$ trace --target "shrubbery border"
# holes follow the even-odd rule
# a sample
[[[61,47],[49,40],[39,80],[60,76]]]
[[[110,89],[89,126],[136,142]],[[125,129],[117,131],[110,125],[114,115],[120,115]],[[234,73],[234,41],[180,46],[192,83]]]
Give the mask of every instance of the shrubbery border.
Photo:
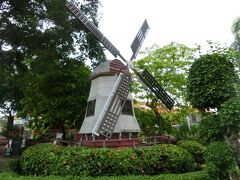
[[[182,148],[170,144],[166,145],[165,144],[149,147],[137,149],[128,148],[124,149],[97,148],[69,147],[55,146],[51,144],[39,144],[26,149],[23,153],[20,161],[22,172],[26,175],[38,175],[45,176],[49,175],[68,176],[66,175],[75,176],[108,176],[131,175],[156,175],[164,173],[181,173],[193,171],[195,164],[194,160],[191,154]]]

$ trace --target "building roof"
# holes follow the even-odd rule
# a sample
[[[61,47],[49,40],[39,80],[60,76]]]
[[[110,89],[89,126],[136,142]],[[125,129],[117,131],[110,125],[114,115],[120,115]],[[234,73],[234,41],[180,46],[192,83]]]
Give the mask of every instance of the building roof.
[[[130,74],[129,69],[119,60],[116,59],[112,60],[108,60],[102,63],[94,69],[92,74],[91,79],[94,79],[100,76],[110,76],[121,73],[128,74]]]

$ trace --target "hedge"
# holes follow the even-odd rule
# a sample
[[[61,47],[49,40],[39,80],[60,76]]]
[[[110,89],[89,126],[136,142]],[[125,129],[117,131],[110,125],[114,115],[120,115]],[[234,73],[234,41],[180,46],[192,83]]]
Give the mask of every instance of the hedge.
[[[50,144],[39,144],[26,149],[22,154],[20,162],[22,172],[26,175],[40,175],[45,176],[50,175],[67,176],[65,175],[78,176],[108,176],[131,175],[157,175],[163,173],[182,173],[191,171],[194,169],[195,163],[190,153],[185,150],[174,145],[161,145],[138,149],[127,148],[125,149],[90,148],[76,147],[68,147],[54,146]]]
[[[224,180],[229,178],[229,172],[230,170],[234,170],[237,166],[233,153],[231,149],[226,143],[222,142],[211,142],[209,146],[208,145],[204,154],[204,158],[206,163],[207,168],[206,168],[210,176],[214,178],[218,177],[220,180],[223,179],[225,179]]]
[[[195,160],[198,164],[202,164],[204,162],[204,158],[203,155],[206,148],[205,147],[205,146],[196,141],[192,140],[182,140],[178,142],[177,145],[182,148],[186,149],[190,154],[192,154]]]

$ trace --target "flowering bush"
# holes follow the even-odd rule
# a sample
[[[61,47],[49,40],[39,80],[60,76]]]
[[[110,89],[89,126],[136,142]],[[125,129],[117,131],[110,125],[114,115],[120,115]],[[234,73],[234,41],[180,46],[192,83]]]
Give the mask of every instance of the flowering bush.
[[[163,173],[179,173],[192,171],[194,168],[194,160],[191,155],[185,150],[174,145],[160,145],[151,147],[135,149],[130,148],[120,149],[95,148],[71,147],[66,147],[54,146],[50,144],[38,144],[27,149],[22,153],[21,162],[21,166],[22,170],[25,175],[58,175],[63,176],[67,175],[80,176],[93,176],[116,175],[114,176],[123,175],[155,175]]]
[[[192,154],[194,158],[197,163],[202,164],[204,161],[203,155],[205,148],[206,147],[196,141],[192,140],[182,140],[178,142],[178,146],[185,149],[191,154]]]

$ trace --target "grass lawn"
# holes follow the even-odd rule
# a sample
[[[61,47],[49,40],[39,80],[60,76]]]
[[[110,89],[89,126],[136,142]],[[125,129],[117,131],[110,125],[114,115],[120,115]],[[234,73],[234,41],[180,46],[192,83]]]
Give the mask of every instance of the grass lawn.
[[[155,176],[114,176],[92,177],[88,177],[68,176],[63,177],[57,176],[47,176],[43,177],[35,176],[21,176],[16,174],[12,172],[4,172],[0,173],[0,179],[3,180],[91,180],[95,179],[104,180],[143,180],[148,179],[153,180],[157,179],[164,180],[208,180],[209,178],[206,172],[204,171],[200,171],[196,172],[181,174],[166,174]]]
[[[210,179],[206,171],[200,171],[181,174],[164,174],[156,176],[112,176],[92,177],[71,176],[23,176],[16,173],[14,172],[17,168],[16,163],[18,158],[5,158],[4,162],[6,163],[0,165],[0,180],[91,180],[95,179],[104,180],[143,180],[147,179],[154,180],[158,179],[163,180],[206,180]]]

